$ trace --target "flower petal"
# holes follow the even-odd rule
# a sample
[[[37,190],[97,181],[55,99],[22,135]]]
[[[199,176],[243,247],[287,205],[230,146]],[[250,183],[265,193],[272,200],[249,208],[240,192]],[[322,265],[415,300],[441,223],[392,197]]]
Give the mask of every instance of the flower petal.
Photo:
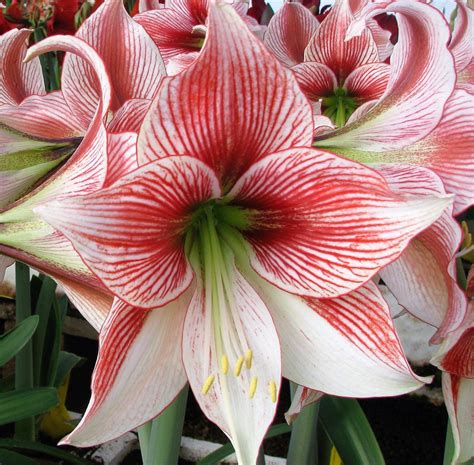
[[[138,134],[140,130],[143,121],[151,103],[151,101],[146,99],[133,99],[127,101],[114,115],[114,116],[107,126],[107,132],[110,133],[134,132]]]
[[[364,28],[364,19],[382,13],[396,13],[398,22],[399,38],[391,58],[391,77],[385,93],[371,111],[352,123],[317,141],[317,145],[323,147],[346,148],[377,151],[394,150],[413,143],[423,138],[435,128],[441,119],[444,104],[452,93],[456,79],[452,54],[445,48],[450,34],[449,28],[442,14],[434,8],[421,2],[392,2],[384,9],[376,8],[378,3],[369,3],[368,8],[375,9],[351,26],[352,30],[349,35],[359,32],[357,26]]]
[[[443,373],[443,394],[451,423],[454,439],[455,446],[453,459],[450,465],[455,465],[467,463],[474,455],[474,379],[459,378],[458,376],[447,373]]]
[[[376,44],[369,30],[364,30],[360,36],[346,40],[346,33],[350,24],[354,19],[348,0],[337,0],[329,13],[309,43],[305,51],[305,61],[312,61],[324,64],[333,70],[337,77],[340,84],[356,68],[362,65],[379,61],[378,53]]]
[[[183,71],[195,61],[200,54],[197,52],[192,52],[188,53],[183,53],[175,56],[170,59],[167,64],[166,68],[169,76],[173,76]]]
[[[309,145],[312,140],[312,118],[311,109],[290,71],[283,68],[277,61],[251,33],[230,5],[210,6],[209,31],[204,48],[197,60],[183,72],[164,81],[159,98],[154,101],[143,124],[138,143],[139,165],[170,155],[190,155],[200,159],[214,169],[223,186],[231,185],[253,162],[269,153],[297,145]],[[249,81],[255,82],[257,87],[250,93],[248,86]],[[232,80],[223,77],[227,76],[233,76]]]
[[[51,202],[36,209],[40,216],[70,239],[76,249],[90,268],[114,294],[131,305],[147,308],[153,308],[164,305],[179,296],[191,284],[192,272],[184,253],[183,235],[192,207],[200,202],[221,196],[218,182],[211,170],[198,160],[183,156],[170,158],[149,164],[133,172],[110,187],[102,189],[97,193],[57,202]]]
[[[348,92],[349,95],[357,99],[359,104],[372,100],[380,98],[385,91],[390,77],[390,65],[383,63],[371,63],[359,67],[350,73],[346,80],[345,79],[344,87]]]
[[[88,408],[76,429],[68,436],[62,440],[61,444],[69,444],[82,447],[95,445],[115,438],[158,416],[173,400],[184,386],[186,379],[181,360],[181,330],[189,297],[185,293],[183,297],[163,308],[151,311],[135,308],[116,300],[100,334],[100,349],[92,381],[92,395]]]
[[[459,72],[465,69],[471,62],[474,58],[474,43],[473,39],[474,35],[474,11],[466,4],[465,0],[457,0],[457,12],[452,37],[449,45],[449,49],[454,57],[456,69]]]
[[[106,319],[106,318],[112,307],[113,301],[113,297],[105,291],[105,289],[100,290],[94,287],[88,286],[67,277],[53,274],[52,276],[57,283],[62,287],[70,301],[79,311],[97,332],[99,332]],[[97,287],[100,287],[100,283],[97,282]]]
[[[32,31],[25,29],[14,29],[5,33],[0,36],[0,61],[2,64],[0,72],[0,105],[14,105],[18,104],[27,97],[36,94],[41,95],[45,93],[44,83],[39,59],[35,59],[29,63],[23,63],[27,48],[27,41]]]
[[[375,397],[402,394],[419,388],[427,379],[419,378],[413,373],[405,357],[391,319],[388,307],[375,284],[370,281],[358,289],[343,297],[320,300],[300,297],[275,288],[249,269],[248,265],[243,273],[262,298],[270,311],[279,335],[282,348],[283,376],[303,386],[333,395],[353,397]],[[239,267],[246,267],[239,262]]]
[[[135,133],[128,132],[119,134],[109,133],[107,135],[108,148],[107,152],[108,160],[108,167],[107,177],[103,187],[107,187],[111,185],[121,178],[138,168],[136,149],[137,134]]]
[[[236,269],[232,259],[228,259],[226,265],[227,276],[231,283],[230,294],[213,302],[213,290],[199,281],[185,320],[183,340],[183,360],[188,378],[196,398],[206,416],[220,427],[230,439],[235,449],[239,464],[255,465],[260,445],[275,414],[281,377],[280,354],[280,346],[273,322],[264,303],[255,291]],[[212,317],[213,305],[219,307],[221,324]]]
[[[337,78],[330,68],[323,64],[312,62],[305,62],[293,67],[292,70],[295,74],[296,79],[301,89],[309,100],[313,102],[320,101],[321,98],[332,94],[337,87]]]
[[[60,140],[82,137],[87,128],[74,118],[74,113],[66,102],[61,92],[57,91],[41,96],[35,95],[28,97],[17,106],[0,106],[0,123],[25,134],[43,139]]]
[[[462,322],[466,312],[466,297],[457,284],[455,259],[462,237],[461,227],[452,216],[452,210],[448,208],[436,222],[412,240],[400,258],[379,272],[380,276],[402,306],[419,319],[438,328],[438,332],[432,340],[437,340],[458,327]],[[431,171],[422,167],[402,165],[384,165],[376,167],[387,181],[392,190],[401,194],[426,195],[444,193],[444,188],[440,179]]]
[[[101,57],[109,74],[113,91],[112,110],[117,110],[129,99],[153,99],[160,85],[162,77],[166,75],[164,64],[158,49],[143,28],[128,15],[122,2],[111,0],[106,0],[93,15],[88,18],[78,32],[76,36],[90,45]],[[89,119],[93,116],[99,97],[99,90],[94,76],[89,65],[75,55],[68,55],[65,59],[63,70],[63,91],[77,95],[86,93],[82,109],[89,114]],[[116,31],[112,35],[109,31]]]
[[[377,152],[359,150],[355,147],[347,147],[337,151],[347,157],[361,162],[374,163],[411,164],[424,166],[434,171],[442,180],[447,192],[456,194],[454,205],[454,215],[458,214],[474,203],[474,160],[472,156],[474,149],[474,96],[463,90],[455,90],[446,104],[442,118],[437,127],[428,135],[417,143],[393,151]],[[378,106],[375,105],[357,121],[361,121]]]
[[[253,211],[252,225],[244,234],[251,246],[251,264],[263,277],[286,291],[320,298],[335,297],[355,289],[372,277],[382,267],[396,259],[414,236],[431,224],[452,201],[445,196],[402,196],[392,193],[381,176],[368,168],[328,153],[311,149],[294,149],[269,156],[254,165],[243,175],[228,196],[238,204]]]
[[[167,62],[172,58],[178,55],[183,54],[193,53],[197,51],[201,48],[203,37],[199,35],[193,35],[192,31],[196,23],[192,18],[184,12],[169,8],[164,8],[145,12],[135,16],[134,18],[146,31],[159,49],[163,59]]]
[[[284,3],[272,18],[269,23],[268,28],[264,36],[264,42],[267,47],[277,58],[281,63],[288,67],[291,67],[304,61],[304,51],[311,38],[319,27],[319,23],[315,16],[306,8],[302,4],[296,3]]]
[[[285,413],[285,417],[286,421],[290,424],[294,421],[301,412],[304,407],[318,401],[322,398],[324,394],[322,392],[309,389],[309,388],[298,385],[291,403],[289,410]]]

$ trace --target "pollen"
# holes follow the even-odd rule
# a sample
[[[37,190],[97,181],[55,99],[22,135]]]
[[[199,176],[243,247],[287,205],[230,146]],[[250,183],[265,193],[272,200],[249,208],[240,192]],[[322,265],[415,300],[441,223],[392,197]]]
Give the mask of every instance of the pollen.
[[[269,391],[270,397],[273,403],[276,403],[277,399],[277,387],[275,381],[271,381],[269,384]]]
[[[202,388],[202,394],[206,395],[209,391],[215,379],[215,375],[210,375],[206,380]]]
[[[244,357],[240,356],[237,361],[234,368],[234,374],[237,378],[240,375],[244,361]]]
[[[222,355],[221,360],[221,370],[222,374],[226,375],[228,373],[229,365],[228,358],[226,355]]]
[[[251,379],[248,395],[251,400],[253,398],[256,392],[258,380],[258,378],[254,376]]]
[[[253,358],[253,353],[251,349],[247,350],[245,357],[246,368],[251,370]]]

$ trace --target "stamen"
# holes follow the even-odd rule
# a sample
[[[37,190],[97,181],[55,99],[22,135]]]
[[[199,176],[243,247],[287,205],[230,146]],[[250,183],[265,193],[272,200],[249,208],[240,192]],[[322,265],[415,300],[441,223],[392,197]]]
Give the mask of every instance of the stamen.
[[[248,394],[250,399],[252,399],[254,396],[256,392],[257,387],[258,379],[257,377],[253,376],[250,383],[249,394]]]
[[[229,364],[228,359],[226,355],[222,355],[221,360],[221,371],[225,376],[228,372]]]
[[[273,403],[276,403],[277,399],[277,387],[275,381],[271,381],[269,384],[269,391],[271,399]]]
[[[210,389],[215,379],[215,375],[210,375],[206,380],[202,388],[202,394],[206,395]]]
[[[247,369],[251,369],[252,366],[253,354],[252,350],[248,349],[250,350],[247,350],[245,358],[246,366]]]
[[[240,356],[237,361],[234,368],[234,374],[237,378],[240,375],[244,361],[244,357]]]

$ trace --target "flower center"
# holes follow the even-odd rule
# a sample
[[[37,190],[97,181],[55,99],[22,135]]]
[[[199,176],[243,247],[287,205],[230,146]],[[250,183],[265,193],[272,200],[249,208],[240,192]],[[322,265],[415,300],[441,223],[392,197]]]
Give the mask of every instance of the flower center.
[[[337,127],[341,127],[345,125],[347,121],[356,108],[357,106],[355,99],[347,95],[347,91],[342,88],[337,88],[333,95],[323,98],[322,103],[323,114],[331,119]]]

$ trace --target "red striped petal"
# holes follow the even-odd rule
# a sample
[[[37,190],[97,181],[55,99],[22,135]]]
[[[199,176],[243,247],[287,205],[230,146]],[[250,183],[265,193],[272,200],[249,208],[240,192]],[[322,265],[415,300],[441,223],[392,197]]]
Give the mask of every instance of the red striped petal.
[[[86,20],[78,32],[77,37],[83,40],[97,51],[104,63],[111,81],[113,92],[112,109],[116,110],[128,100],[133,99],[153,99],[160,85],[162,77],[166,74],[164,64],[158,49],[144,29],[128,15],[122,2],[114,0],[106,0],[97,11]],[[99,97],[99,90],[94,76],[89,65],[75,55],[68,55],[65,60],[63,68],[63,92],[68,88],[70,92],[86,94],[83,109],[89,112],[89,116],[93,116]]]
[[[354,97],[361,103],[380,98],[385,91],[390,77],[390,65],[382,63],[371,63],[360,67],[351,72],[345,81],[344,86],[350,96]]]
[[[39,59],[35,59],[29,63],[23,63],[27,48],[27,44],[31,31],[26,29],[14,29],[0,36],[0,61],[2,64],[0,71],[0,105],[14,105],[18,104],[27,97],[36,94],[41,95],[45,93],[43,78]]]
[[[304,51],[319,26],[319,22],[311,12],[301,4],[297,3],[284,3],[282,7],[276,13],[269,22],[268,28],[264,36],[264,42],[267,47],[277,58],[281,63],[288,67],[294,66],[304,61]]]
[[[285,413],[285,417],[286,421],[290,424],[294,421],[301,412],[304,407],[318,401],[322,398],[324,394],[319,391],[315,391],[303,386],[298,386],[293,397],[289,410]]]
[[[290,292],[317,297],[334,297],[355,289],[372,277],[382,267],[399,257],[411,239],[438,218],[452,200],[443,196],[402,196],[392,193],[381,176],[368,168],[325,152],[308,149],[294,149],[269,156],[251,167],[238,182],[228,196],[237,203],[253,211],[253,228],[243,233],[252,246],[251,262],[256,271],[275,285]]]
[[[359,36],[346,41],[346,33],[350,24],[354,19],[348,1],[344,0],[337,0],[331,10],[310,42],[305,52],[305,61],[312,61],[324,64],[333,70],[337,77],[340,84],[356,68],[362,65],[379,61],[377,47],[370,32],[366,30]]]
[[[317,145],[323,147],[331,147],[378,151],[395,150],[421,140],[435,128],[441,119],[444,104],[452,93],[456,78],[452,54],[445,48],[451,31],[441,13],[434,8],[421,2],[394,2],[388,4],[385,10],[377,8],[377,3],[369,4],[370,17],[383,13],[397,13],[399,39],[391,58],[391,78],[384,94],[373,108],[362,117],[350,124],[318,140]],[[355,34],[365,27],[364,18],[351,26],[351,34]],[[362,17],[367,18],[369,13]]]
[[[218,182],[211,170],[197,160],[187,157],[173,157],[147,165],[123,178],[110,187],[93,194],[57,202],[52,202],[38,208],[39,214],[54,227],[65,234],[90,268],[114,294],[132,305],[148,308],[162,306],[176,298],[189,286],[193,274],[184,254],[183,233],[193,206],[208,199],[221,196]]]
[[[323,64],[312,62],[304,62],[292,68],[298,83],[301,89],[309,100],[313,102],[320,101],[322,97],[332,95],[337,87],[337,78],[330,68]]]
[[[404,354],[390,316],[388,307],[375,284],[370,281],[362,287],[345,296],[333,299],[320,300],[300,297],[277,289],[260,278],[247,268],[243,274],[259,293],[270,311],[279,335],[282,351],[283,376],[303,386],[326,393],[340,396],[359,397],[373,397],[402,394],[418,388],[428,379],[419,378],[413,373]]]
[[[193,35],[193,27],[198,24],[188,15],[184,12],[168,8],[163,9],[153,10],[137,15],[134,18],[146,31],[159,49],[163,58],[167,62],[176,55],[191,53],[198,51],[202,44],[203,37],[199,35]]]
[[[312,140],[312,120],[311,109],[290,71],[283,68],[258,39],[254,37],[230,5],[223,4],[219,6],[211,5],[207,41],[198,59],[186,70],[164,82],[158,99],[154,101],[142,127],[138,144],[138,155],[140,164],[175,154],[185,154],[198,158],[214,169],[223,186],[230,186],[252,163],[270,153],[291,147],[309,145]],[[248,91],[248,82],[254,82],[256,86],[252,92]]]
[[[128,101],[115,113],[113,118],[107,126],[107,131],[111,133],[134,132],[138,134],[140,130],[143,121],[149,108],[151,101],[146,99],[133,99]]]
[[[57,91],[41,96],[36,95],[28,97],[17,106],[12,106],[8,105],[0,106],[0,122],[9,127],[28,135],[44,139],[62,140],[72,138],[82,137],[87,128],[82,125],[81,122],[76,120],[73,112],[65,100],[61,92]]]
[[[465,69],[471,62],[474,58],[474,11],[462,0],[457,0],[457,13],[453,32],[451,40],[449,44],[449,49],[454,57],[456,69],[459,72]]]
[[[121,178],[138,168],[136,149],[136,145],[137,135],[134,133],[123,133],[117,134],[109,133],[107,136],[107,158],[108,156],[107,177],[103,187],[107,187],[111,185]]]
[[[466,297],[457,284],[455,256],[459,248],[462,236],[461,228],[452,215],[452,211],[448,208],[436,222],[412,240],[400,258],[380,271],[380,275],[400,304],[417,318],[438,328],[438,332],[431,341],[437,340],[460,325],[466,313]],[[443,184],[437,176],[426,168],[402,165],[379,166],[378,170],[384,176],[392,190],[401,194],[418,195],[436,195],[444,192]]]
[[[267,308],[259,296],[235,267],[232,258],[225,265],[231,285],[225,290],[227,297],[211,302],[214,293],[199,281],[185,320],[183,340],[183,359],[187,375],[195,397],[206,416],[220,427],[230,439],[236,452],[238,462],[242,464],[255,464],[261,443],[274,417],[281,380],[280,347],[277,333]],[[219,307],[220,318],[215,317],[215,306]],[[206,382],[211,384],[205,390]]]
[[[183,71],[195,61],[200,54],[197,52],[192,52],[188,53],[185,53],[177,55],[170,59],[167,64],[167,72],[169,76],[173,76]]]
[[[186,380],[181,359],[181,340],[182,328],[185,312],[189,298],[183,298],[161,309],[151,311],[135,308],[116,300],[100,334],[100,344],[99,353],[92,380],[92,395],[88,408],[78,426],[70,435],[63,439],[62,444],[70,444],[81,447],[95,445],[115,438],[141,425],[159,415],[173,400],[185,384]]]

